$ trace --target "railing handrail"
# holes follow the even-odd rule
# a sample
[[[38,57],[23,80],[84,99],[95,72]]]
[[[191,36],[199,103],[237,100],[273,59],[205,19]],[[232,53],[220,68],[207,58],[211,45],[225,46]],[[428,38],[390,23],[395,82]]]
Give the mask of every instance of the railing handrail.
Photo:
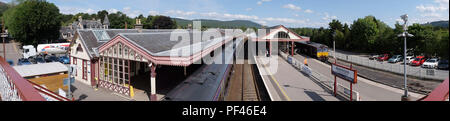
[[[7,63],[3,57],[0,57],[0,65],[3,69],[5,74],[12,80],[13,80],[12,82],[16,88],[19,94],[20,98],[24,101],[46,101],[33,86],[32,84],[25,79],[13,68]]]
[[[37,90],[42,93],[44,93],[44,94],[49,96],[59,101],[71,101],[71,100],[67,98],[57,94],[53,93],[52,92],[52,91],[44,87],[33,82],[29,81],[32,85],[38,87],[38,89]]]
[[[448,99],[449,95],[449,79],[446,79],[445,81],[436,88],[427,96],[423,99],[420,100],[422,101],[446,101]]]

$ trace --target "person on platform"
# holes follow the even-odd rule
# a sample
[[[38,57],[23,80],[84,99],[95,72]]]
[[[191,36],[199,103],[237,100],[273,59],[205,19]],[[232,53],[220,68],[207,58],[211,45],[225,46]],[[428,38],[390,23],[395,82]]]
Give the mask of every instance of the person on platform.
[[[306,58],[305,57],[304,63],[307,67],[308,65],[308,63]]]

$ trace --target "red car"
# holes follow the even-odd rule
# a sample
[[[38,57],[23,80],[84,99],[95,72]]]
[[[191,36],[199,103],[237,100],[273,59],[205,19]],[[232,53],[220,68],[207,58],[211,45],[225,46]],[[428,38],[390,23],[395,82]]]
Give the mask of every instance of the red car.
[[[412,66],[421,66],[426,60],[427,59],[423,56],[419,56],[415,58],[411,63]]]
[[[385,54],[381,55],[377,58],[379,62],[380,61],[387,61],[389,58],[389,54]]]

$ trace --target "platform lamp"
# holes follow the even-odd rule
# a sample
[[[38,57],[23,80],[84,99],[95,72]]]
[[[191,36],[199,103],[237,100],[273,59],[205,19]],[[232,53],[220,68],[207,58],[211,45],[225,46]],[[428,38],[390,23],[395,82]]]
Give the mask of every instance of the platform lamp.
[[[408,15],[406,14],[401,16],[400,16],[403,21],[404,21],[404,25],[403,26],[404,32],[401,34],[397,36],[402,37],[404,37],[404,95],[402,97],[402,101],[409,101],[411,100],[408,94],[407,77],[407,68],[406,64],[407,48],[407,37],[412,37],[415,35],[410,34],[407,32],[408,28],[407,21],[408,23]]]

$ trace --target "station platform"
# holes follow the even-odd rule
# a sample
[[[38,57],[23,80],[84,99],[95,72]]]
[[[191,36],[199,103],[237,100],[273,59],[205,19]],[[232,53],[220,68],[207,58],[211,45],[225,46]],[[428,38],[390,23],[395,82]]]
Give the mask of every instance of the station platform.
[[[341,100],[333,96],[332,93],[325,89],[320,86],[312,80],[301,73],[284,60],[278,56],[274,56],[270,58],[266,57],[255,56],[256,63],[259,71],[262,76],[264,84],[269,94],[272,101],[341,101]],[[264,63],[272,61],[272,66],[270,66],[270,63]],[[278,67],[272,67],[276,65]]]

